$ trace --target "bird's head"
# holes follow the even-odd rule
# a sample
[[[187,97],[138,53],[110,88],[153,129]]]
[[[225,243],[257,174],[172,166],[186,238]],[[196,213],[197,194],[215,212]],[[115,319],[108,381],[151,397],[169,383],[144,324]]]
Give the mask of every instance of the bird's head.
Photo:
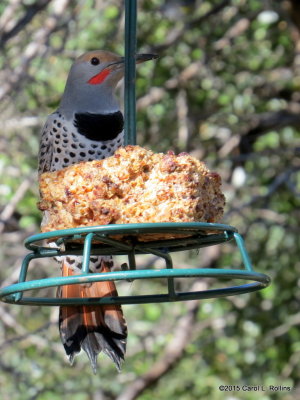
[[[115,101],[113,93],[119,81],[123,78],[125,69],[125,58],[111,52],[98,50],[100,51],[91,51],[84,54],[77,58],[73,64],[70,70],[63,98],[62,97],[61,108],[70,109],[71,104],[76,108],[81,108],[82,110],[73,110],[76,111],[84,111],[97,112],[94,107],[103,111],[107,111],[114,106],[111,102]],[[136,63],[140,63],[157,58],[157,56],[152,54],[138,54],[136,57]],[[91,110],[83,110],[89,107]]]

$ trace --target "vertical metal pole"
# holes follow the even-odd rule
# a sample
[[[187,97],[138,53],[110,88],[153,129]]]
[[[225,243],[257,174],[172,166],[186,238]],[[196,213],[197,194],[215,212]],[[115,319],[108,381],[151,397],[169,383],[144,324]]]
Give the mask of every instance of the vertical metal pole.
[[[240,253],[242,257],[243,262],[245,266],[248,271],[253,272],[253,270],[250,258],[245,247],[243,239],[239,233],[235,232],[234,235],[235,240],[240,251]]]
[[[26,279],[28,268],[30,261],[38,257],[33,252],[26,255],[23,260],[20,273],[18,282],[25,282],[26,280]],[[14,301],[17,302],[21,300],[23,296],[23,292],[18,292],[12,295],[14,297]]]
[[[136,63],[135,59],[136,51],[136,36],[137,14],[137,0],[125,0],[125,96],[125,103],[124,107],[125,121],[125,145],[131,144],[136,145],[136,102],[135,85]]]
[[[83,255],[82,264],[82,269],[81,273],[84,274],[88,274],[89,272],[90,256],[92,241],[94,234],[95,233],[89,233],[88,235],[87,233],[84,243]]]

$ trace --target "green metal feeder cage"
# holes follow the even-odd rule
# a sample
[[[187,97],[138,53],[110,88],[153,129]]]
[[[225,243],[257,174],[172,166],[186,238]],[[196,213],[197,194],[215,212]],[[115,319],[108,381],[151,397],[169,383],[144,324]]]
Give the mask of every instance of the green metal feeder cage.
[[[18,283],[0,289],[0,299],[8,303],[28,305],[46,305],[50,306],[69,305],[134,304],[177,301],[229,296],[259,290],[268,286],[271,279],[266,275],[254,271],[242,238],[234,227],[222,224],[202,223],[194,223],[154,223],[98,226],[62,230],[39,234],[30,237],[25,240],[25,246],[30,252],[23,260]],[[156,279],[165,277],[167,281],[167,293],[163,294],[141,295],[95,298],[61,298],[27,297],[23,293],[32,290],[73,284],[88,283],[103,281],[114,281],[148,279]],[[136,0],[126,0],[125,6],[125,144],[136,144],[135,97],[136,14],[137,16]],[[181,268],[174,268],[171,253],[204,247],[223,243],[231,240],[235,241],[241,255],[243,265],[243,269]],[[82,270],[80,274],[67,277],[59,277],[28,281],[27,276],[29,264],[33,259],[58,257],[65,255],[79,255],[83,257]],[[187,292],[177,292],[175,288],[175,278],[211,277],[229,281],[235,279],[247,281],[245,284],[201,291]],[[103,273],[89,273],[89,261],[91,255],[126,255],[128,259],[128,269]],[[151,254],[162,258],[165,262],[165,267],[158,269],[137,269],[135,254]],[[162,234],[167,234],[170,239],[160,240],[151,240],[151,235]],[[56,242],[57,248],[44,244],[50,242]],[[141,235],[147,235],[148,241],[140,241]]]
[[[10,303],[44,305],[90,305],[113,304],[132,304],[177,301],[218,297],[239,294],[258,290],[267,286],[270,281],[268,276],[254,271],[242,239],[234,227],[222,224],[196,223],[156,223],[113,225],[86,227],[49,232],[31,236],[25,241],[25,245],[31,252],[24,258],[18,283],[1,289],[0,294],[3,301]],[[48,298],[26,297],[22,293],[31,290],[70,284],[89,283],[100,281],[117,280],[153,279],[155,278],[166,278],[168,283],[168,293],[164,294],[94,298]],[[173,268],[171,253],[224,243],[231,240],[235,240],[242,257],[244,269],[180,268]],[[30,281],[26,281],[27,272],[30,261],[37,258],[57,257],[66,255],[83,255],[81,275],[66,277],[59,277]],[[224,279],[239,279],[253,282],[237,286],[193,292],[175,292],[174,278],[190,278],[192,277],[212,277]],[[103,273],[89,273],[89,265],[90,255],[128,255],[128,270]],[[165,260],[165,268],[139,270],[136,265],[135,254],[152,254],[160,257]],[[158,233],[169,234],[171,239],[140,241],[139,236],[147,234],[147,240]],[[42,243],[49,240],[56,243],[57,248],[50,247]]]

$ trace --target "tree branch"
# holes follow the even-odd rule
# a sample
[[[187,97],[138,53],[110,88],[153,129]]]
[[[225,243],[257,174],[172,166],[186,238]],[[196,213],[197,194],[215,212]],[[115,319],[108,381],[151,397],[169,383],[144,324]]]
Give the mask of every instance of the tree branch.
[[[61,18],[69,4],[72,0],[53,0],[53,11],[51,15],[44,21],[44,25],[34,33],[32,40],[26,47],[24,51],[21,63],[14,71],[14,74],[8,77],[6,82],[2,86],[0,89],[0,101],[4,99],[6,95],[12,91],[23,79],[26,75],[31,60],[39,55],[43,54],[45,50],[44,46],[48,39],[50,34],[56,30],[58,25],[61,21]]]
[[[193,328],[196,321],[197,312],[199,307],[199,301],[191,301],[188,306],[188,310],[187,314],[180,318],[172,340],[167,347],[163,356],[160,360],[158,360],[148,372],[140,377],[131,384],[127,388],[116,400],[134,400],[145,390],[156,382],[173,367],[184,354],[184,350],[193,332]]]
[[[289,110],[281,110],[277,112],[266,113],[256,116],[250,124],[248,129],[241,138],[239,146],[241,153],[248,153],[251,151],[252,145],[259,136],[263,134],[272,130],[277,130],[287,126],[291,126],[296,128],[300,128],[300,113]]]
[[[200,306],[199,300],[195,300],[187,302],[187,313],[180,318],[176,327],[173,338],[166,348],[162,357],[154,364],[150,370],[143,375],[139,377],[131,384],[124,391],[116,400],[136,400],[140,394],[153,385],[164,375],[169,372],[184,355],[185,349],[196,329],[198,334],[199,331],[209,327],[214,319],[208,319],[198,324],[197,321],[197,313]],[[203,250],[202,257],[203,261],[202,267],[205,268],[213,267],[220,254],[220,247],[208,247]],[[193,291],[208,290],[208,281],[198,280],[192,285],[190,290]]]
[[[230,4],[230,0],[224,0],[219,4],[217,5],[209,11],[206,14],[185,23],[181,29],[176,28],[171,31],[168,36],[166,42],[159,45],[153,47],[151,51],[157,52],[161,52],[173,45],[177,43],[182,37],[185,32],[197,26],[206,20],[213,15],[217,14],[219,12],[228,5]]]
[[[17,205],[23,198],[30,187],[32,185],[33,179],[31,176],[30,178],[28,178],[24,179],[16,191],[13,197],[9,203],[7,204],[3,210],[0,215],[0,233],[2,233],[5,227],[5,223],[10,219],[14,212],[17,206]]]
[[[3,47],[7,41],[18,34],[27,24],[31,22],[35,15],[47,6],[51,1],[52,0],[39,0],[31,5],[26,7],[26,11],[24,15],[19,19],[11,29],[7,31],[2,33],[2,37],[0,39],[0,48],[4,48]]]

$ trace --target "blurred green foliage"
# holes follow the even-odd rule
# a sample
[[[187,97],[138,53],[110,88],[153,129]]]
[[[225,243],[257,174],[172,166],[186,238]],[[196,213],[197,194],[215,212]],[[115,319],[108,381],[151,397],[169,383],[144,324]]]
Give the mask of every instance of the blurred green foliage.
[[[223,222],[236,226],[243,235],[256,270],[270,275],[274,281],[270,287],[260,292],[223,299],[202,301],[190,326],[191,333],[180,356],[161,378],[137,396],[143,400],[156,398],[189,400],[202,399],[278,399],[289,400],[299,398],[300,318],[300,264],[299,260],[300,180],[299,176],[300,120],[300,28],[297,1],[239,0],[202,0],[188,1],[139,0],[137,49],[142,52],[159,52],[160,58],[156,63],[147,63],[138,68],[137,82],[138,108],[138,143],[156,151],[186,151],[207,162],[208,166],[221,174],[228,207]],[[15,1],[3,0],[0,5],[0,107],[1,111],[0,164],[1,263],[0,278],[3,285],[15,282],[18,268],[25,253],[22,243],[25,237],[39,231],[40,215],[36,207],[38,196],[36,171],[39,133],[47,115],[57,107],[63,90],[68,70],[74,58],[84,51],[101,48],[123,54],[124,24],[123,1]],[[93,376],[85,356],[78,356],[73,368],[67,364],[58,334],[56,309],[10,306],[2,304],[0,331],[0,376],[1,400],[58,399],[89,400],[131,399],[128,390],[160,361],[166,363],[166,350],[175,338],[180,321],[190,312],[188,304],[141,305],[124,307],[129,329],[128,356],[119,375],[108,360],[100,355],[98,375]],[[229,244],[219,248],[176,255],[177,265],[224,266],[240,266],[240,259],[234,247]],[[131,283],[121,289],[127,294],[165,291],[164,281]],[[35,262],[31,277],[41,277],[59,274],[59,267],[52,261]],[[240,391],[220,391],[219,385],[239,385]],[[269,389],[270,385],[291,387],[291,391]],[[250,390],[252,386],[264,386],[265,391]]]

